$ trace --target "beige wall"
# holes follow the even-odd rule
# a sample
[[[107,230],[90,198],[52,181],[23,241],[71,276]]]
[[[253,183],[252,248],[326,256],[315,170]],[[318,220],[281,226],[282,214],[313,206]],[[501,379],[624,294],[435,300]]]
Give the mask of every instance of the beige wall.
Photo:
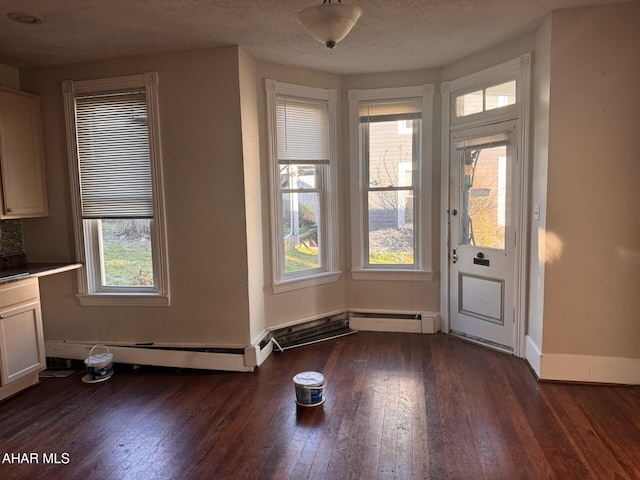
[[[260,161],[260,135],[258,105],[258,99],[259,93],[255,83],[256,73],[256,61],[240,47],[239,52],[239,73],[240,99],[242,119],[242,133],[244,168],[244,187],[246,218],[248,289],[249,297],[250,339],[254,343],[264,331],[266,323],[264,293],[264,242],[262,217],[263,215],[261,166]]]
[[[550,86],[547,231],[555,235],[559,254],[553,263],[547,258],[544,291],[543,353],[565,353],[640,359],[640,221],[638,127],[640,123],[640,3],[629,3],[615,6],[558,11],[553,14],[551,39]]]
[[[550,65],[551,51],[551,15],[549,15],[540,26],[536,34],[536,47],[533,59],[531,96],[532,130],[531,142],[532,148],[530,171],[532,185],[531,194],[531,225],[530,229],[529,294],[528,319],[526,333],[541,351],[542,346],[544,291],[546,225],[546,210],[549,128]],[[534,208],[539,211],[538,219],[534,218]],[[555,245],[550,245],[550,255]],[[549,234],[549,240],[553,241],[553,235]]]
[[[180,344],[245,345],[250,341],[248,289],[247,228],[245,207],[243,154],[247,154],[251,163],[256,161],[249,139],[243,144],[240,98],[238,47],[230,47],[212,50],[125,58],[60,67],[21,69],[22,88],[41,95],[50,209],[50,217],[24,221],[25,248],[30,261],[68,261],[74,258],[74,251],[61,85],[64,79],[80,80],[155,71],[159,72],[159,92],[172,303],[170,308],[128,308],[80,307],[74,295],[77,291],[75,275],[71,273],[44,278],[41,282],[45,336],[48,340],[147,342]]]
[[[20,89],[19,72],[18,68],[0,63],[0,86],[11,88],[18,90]]]
[[[521,55],[534,50],[536,46],[536,39],[535,34],[526,34],[490,48],[454,63],[447,65],[442,68],[442,81],[450,81],[482,70],[519,57]]]

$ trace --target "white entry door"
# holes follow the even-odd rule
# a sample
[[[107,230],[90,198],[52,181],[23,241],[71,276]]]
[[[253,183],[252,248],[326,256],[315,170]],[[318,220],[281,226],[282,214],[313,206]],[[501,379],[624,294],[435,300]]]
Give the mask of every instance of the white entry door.
[[[449,213],[450,227],[450,329],[452,333],[503,351],[513,352],[515,343],[514,334],[514,293],[516,238],[515,216],[517,211],[515,197],[517,149],[516,122],[504,122],[499,124],[453,132],[451,136],[450,207]]]

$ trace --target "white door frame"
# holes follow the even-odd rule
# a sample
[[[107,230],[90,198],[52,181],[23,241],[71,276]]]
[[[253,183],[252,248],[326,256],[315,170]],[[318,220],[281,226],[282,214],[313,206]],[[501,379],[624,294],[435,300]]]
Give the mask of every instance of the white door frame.
[[[517,140],[518,160],[514,168],[518,168],[517,183],[513,187],[520,192],[516,217],[516,245],[515,260],[516,272],[514,285],[515,295],[514,355],[521,358],[525,356],[525,337],[526,311],[528,291],[528,257],[527,252],[529,223],[529,171],[530,79],[531,53],[526,53],[515,59],[455,80],[443,82],[441,86],[442,103],[441,176],[441,213],[440,217],[441,235],[440,270],[440,311],[442,332],[449,333],[450,313],[449,309],[450,283],[449,273],[450,263],[449,215],[450,139],[451,131],[460,128],[468,128],[492,123],[503,120],[516,119],[519,127]],[[459,125],[452,125],[451,101],[454,94],[499,83],[501,79],[516,77],[516,107],[505,115],[497,109],[470,119]]]

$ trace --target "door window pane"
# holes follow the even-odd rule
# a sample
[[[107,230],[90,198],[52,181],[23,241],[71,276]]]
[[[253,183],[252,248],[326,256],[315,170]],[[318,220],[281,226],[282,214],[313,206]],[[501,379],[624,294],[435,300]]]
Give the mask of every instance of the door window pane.
[[[506,182],[507,176],[507,166],[506,145],[493,147],[466,149],[461,152],[463,179],[461,183],[461,244],[481,247],[501,249],[505,249],[505,230],[507,206]]]

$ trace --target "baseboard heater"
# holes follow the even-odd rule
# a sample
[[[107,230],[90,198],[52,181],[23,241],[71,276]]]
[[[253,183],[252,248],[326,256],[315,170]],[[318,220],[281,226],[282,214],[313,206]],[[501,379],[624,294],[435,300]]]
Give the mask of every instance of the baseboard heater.
[[[351,311],[349,314],[349,324],[352,329],[356,330],[390,332],[398,332],[430,334],[439,332],[439,315],[433,312],[381,312]]]
[[[285,350],[350,335],[357,332],[349,328],[349,318],[347,313],[341,314],[310,321],[300,324],[275,330],[271,332],[271,340],[275,345],[274,350],[281,352]]]
[[[247,354],[252,353],[254,357],[256,353],[247,348],[223,348],[199,346],[157,345],[150,343],[141,343],[137,344],[108,344],[109,351],[114,355],[114,362],[119,363],[181,368],[232,371],[253,371],[256,365],[249,360]],[[58,341],[45,341],[46,357],[83,360],[87,358],[93,343]]]

